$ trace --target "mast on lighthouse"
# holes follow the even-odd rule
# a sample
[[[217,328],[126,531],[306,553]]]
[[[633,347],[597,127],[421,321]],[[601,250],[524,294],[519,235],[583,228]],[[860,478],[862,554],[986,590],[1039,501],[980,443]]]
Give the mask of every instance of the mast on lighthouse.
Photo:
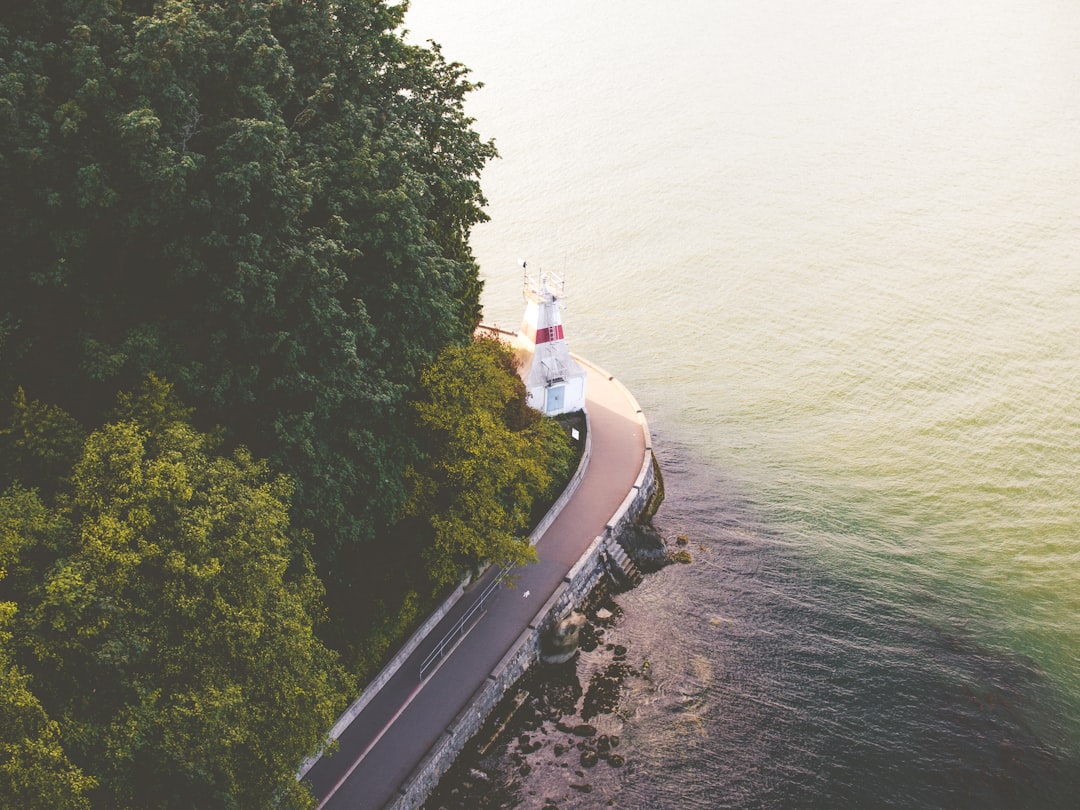
[[[548,415],[554,415],[585,409],[585,397],[586,372],[570,355],[564,332],[558,300],[562,297],[564,285],[562,279],[541,271],[534,278],[529,275],[527,264],[523,260],[522,265],[524,272],[523,294],[528,302],[519,335],[519,344],[523,354],[521,374],[526,386],[528,404]]]

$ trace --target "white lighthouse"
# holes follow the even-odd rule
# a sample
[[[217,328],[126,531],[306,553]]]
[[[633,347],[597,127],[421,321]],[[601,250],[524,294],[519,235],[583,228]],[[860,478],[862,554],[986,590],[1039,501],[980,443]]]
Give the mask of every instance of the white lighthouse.
[[[585,409],[586,372],[570,355],[564,333],[558,300],[563,295],[563,281],[543,272],[534,278],[529,276],[526,263],[521,263],[525,270],[523,292],[528,303],[518,337],[518,343],[522,358],[521,374],[526,386],[528,404],[548,415],[554,415]]]

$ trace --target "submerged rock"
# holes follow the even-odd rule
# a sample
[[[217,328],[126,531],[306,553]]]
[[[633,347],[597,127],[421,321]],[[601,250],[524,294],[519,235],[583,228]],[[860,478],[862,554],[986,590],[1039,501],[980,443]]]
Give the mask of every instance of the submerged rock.
[[[579,640],[579,631],[587,624],[587,619],[583,614],[573,611],[570,615],[558,622],[554,629],[543,639],[540,655],[541,661],[547,664],[561,664],[570,660],[577,652]]]
[[[604,586],[597,589],[579,609],[588,620],[570,617],[578,635],[578,646],[566,663],[534,667],[516,684],[517,695],[502,702],[477,738],[485,743],[462,755],[424,807],[451,810],[490,810],[505,807],[555,808],[558,802],[568,806],[597,807],[614,805],[610,795],[621,774],[597,767],[602,759],[612,770],[626,766],[626,756],[615,752],[623,719],[615,713],[627,678],[647,679],[647,662],[636,667],[626,662],[631,649],[603,638],[605,625],[612,637],[621,609]],[[469,767],[487,772],[483,778],[469,778]],[[566,793],[571,787],[573,792],[593,794],[572,799]]]
[[[654,572],[666,566],[668,562],[665,543],[658,531],[649,524],[633,524],[626,527],[619,536],[619,542],[636,565],[644,573]]]

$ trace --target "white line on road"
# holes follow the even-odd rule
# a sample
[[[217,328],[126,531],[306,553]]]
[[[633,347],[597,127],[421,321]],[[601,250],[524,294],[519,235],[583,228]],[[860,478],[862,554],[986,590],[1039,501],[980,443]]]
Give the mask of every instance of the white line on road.
[[[358,757],[345,773],[331,789],[318,805],[316,810],[322,810],[349,778],[363,760],[373,749],[430,680],[441,668],[486,613],[486,608],[473,624],[443,657],[430,674],[415,687],[395,713],[373,739],[361,752]]]

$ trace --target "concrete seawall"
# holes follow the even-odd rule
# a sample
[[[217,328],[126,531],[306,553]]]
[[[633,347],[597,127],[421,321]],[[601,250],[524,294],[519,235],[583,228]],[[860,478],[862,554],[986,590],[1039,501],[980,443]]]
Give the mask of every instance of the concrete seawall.
[[[416,649],[465,594],[466,583],[463,582],[434,610],[364,689],[358,698],[345,710],[332,727],[328,735],[328,741],[336,740],[378,693],[381,688],[396,674]],[[530,534],[530,543],[535,545],[547,530],[576,492],[584,477],[591,455],[591,431],[588,427],[588,418],[586,414],[587,424],[585,442],[576,471],[559,497],[552,505]],[[324,753],[320,750],[304,762],[298,771],[297,778],[303,778]]]
[[[615,548],[620,532],[642,515],[657,489],[650,435],[645,417],[633,396],[612,376],[580,357],[574,357],[578,362],[588,366],[617,386],[634,408],[645,438],[645,457],[631,490],[607,523],[603,534],[596,537],[567,574],[561,584],[529,623],[507,653],[492,670],[461,712],[449,723],[425,757],[402,785],[397,798],[387,805],[395,810],[412,810],[422,805],[440,779],[510,688],[539,657],[541,638],[563,618],[582,603],[608,569],[608,558]],[[535,543],[575,491],[587,464],[592,425],[587,430],[585,451],[575,479],[533,532],[531,539]]]

